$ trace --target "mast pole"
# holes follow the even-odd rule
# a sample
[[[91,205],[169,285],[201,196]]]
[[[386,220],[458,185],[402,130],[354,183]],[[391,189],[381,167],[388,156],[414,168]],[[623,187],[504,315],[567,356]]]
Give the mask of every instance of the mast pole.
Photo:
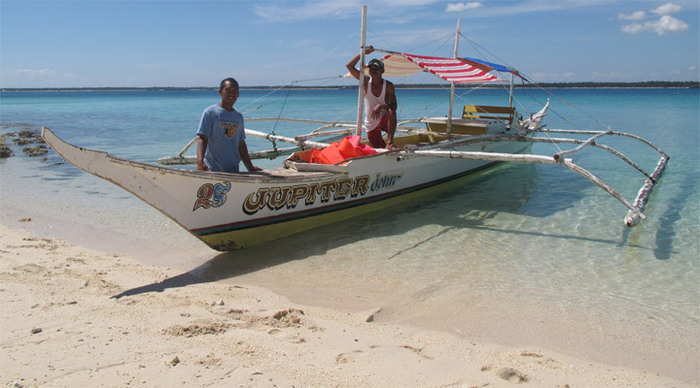
[[[513,107],[513,100],[514,82],[514,75],[511,71],[510,76],[510,84],[509,103],[509,107]]]
[[[361,47],[359,73],[359,82],[357,120],[356,135],[362,136],[363,118],[364,85],[365,71],[365,51],[366,29],[366,22],[367,6],[363,6],[362,10],[361,29]]]
[[[448,116],[446,130],[447,136],[449,137],[451,133],[452,127],[452,119],[454,99],[455,87],[455,83],[451,81],[450,94],[450,99]],[[454,49],[454,58],[458,58],[458,52],[460,29],[460,19],[458,18],[456,30],[455,44]]]

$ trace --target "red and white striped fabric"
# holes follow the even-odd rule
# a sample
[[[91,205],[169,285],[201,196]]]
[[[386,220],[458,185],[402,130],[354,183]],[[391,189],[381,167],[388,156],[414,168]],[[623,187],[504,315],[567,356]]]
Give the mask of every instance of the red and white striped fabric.
[[[383,76],[390,77],[396,77],[409,76],[421,72],[429,72],[442,79],[449,82],[460,83],[478,83],[498,81],[502,81],[501,79],[489,73],[493,69],[485,65],[476,67],[458,58],[447,58],[415,55],[403,53],[394,53],[381,58],[385,68]]]

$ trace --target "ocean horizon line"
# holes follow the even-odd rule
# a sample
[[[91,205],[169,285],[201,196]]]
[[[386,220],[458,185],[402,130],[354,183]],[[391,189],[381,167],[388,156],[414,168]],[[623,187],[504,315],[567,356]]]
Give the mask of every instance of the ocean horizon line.
[[[562,82],[527,84],[514,84],[514,88],[589,88],[700,88],[700,81],[653,81],[631,82],[587,82]],[[87,86],[83,87],[50,87],[28,88],[0,88],[1,92],[30,92],[53,91],[142,91],[165,90],[217,90],[217,86],[161,86],[139,87],[134,86],[112,87],[98,87]],[[271,90],[284,88],[297,89],[357,89],[356,85],[295,86],[289,85],[266,86],[262,85],[254,85],[250,86],[241,86],[241,90]],[[434,83],[424,84],[403,84],[395,83],[396,88],[411,89],[445,88],[447,84]],[[503,85],[482,85],[481,88],[499,88]],[[455,85],[456,88],[469,88],[473,85]]]

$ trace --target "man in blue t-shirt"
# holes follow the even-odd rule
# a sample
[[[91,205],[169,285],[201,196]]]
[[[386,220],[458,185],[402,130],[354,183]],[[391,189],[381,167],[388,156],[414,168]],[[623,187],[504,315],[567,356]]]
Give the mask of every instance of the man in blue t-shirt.
[[[197,151],[197,171],[208,171],[238,173],[241,160],[249,171],[261,171],[261,169],[253,165],[249,155],[245,141],[244,121],[241,113],[232,108],[239,96],[239,86],[236,80],[232,78],[227,78],[220,83],[219,93],[222,99],[220,103],[206,108],[202,115],[197,132],[199,139]]]

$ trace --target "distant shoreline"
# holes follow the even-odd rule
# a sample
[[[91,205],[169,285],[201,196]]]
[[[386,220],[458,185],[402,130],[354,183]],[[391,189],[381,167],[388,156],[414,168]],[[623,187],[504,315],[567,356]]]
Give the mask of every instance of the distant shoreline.
[[[556,88],[583,89],[654,89],[677,88],[688,89],[700,88],[700,81],[649,81],[645,82],[582,82],[560,83],[547,83],[520,85],[515,84],[514,88],[524,89],[533,88],[543,88],[547,89]],[[216,87],[68,87],[64,88],[6,88],[0,89],[3,92],[35,92],[88,91],[148,91],[193,90],[216,90]],[[448,84],[420,84],[416,85],[404,84],[395,84],[397,88],[406,89],[420,89],[443,88]],[[294,86],[288,87],[293,89],[355,89],[357,86],[347,85],[334,85],[332,86]],[[287,87],[283,86],[241,86],[241,90],[272,90]],[[481,88],[501,88],[503,85],[482,85]],[[470,88],[472,86],[456,85],[457,88]]]

